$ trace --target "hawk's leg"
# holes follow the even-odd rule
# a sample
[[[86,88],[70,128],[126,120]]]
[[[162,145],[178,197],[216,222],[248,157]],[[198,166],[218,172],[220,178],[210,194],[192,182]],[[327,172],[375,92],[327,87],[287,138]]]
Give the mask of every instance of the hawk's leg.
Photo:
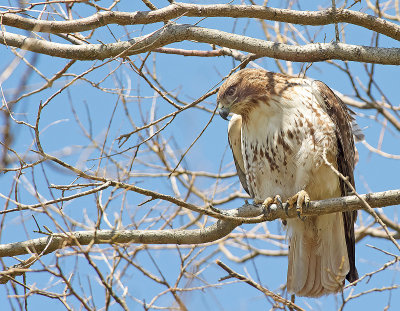
[[[301,217],[303,210],[303,206],[308,207],[310,203],[310,198],[307,192],[303,190],[301,190],[296,194],[288,199],[287,202],[287,210],[294,207],[295,203],[296,205],[296,209],[298,217],[301,219]]]
[[[268,211],[271,205],[274,204],[278,205],[279,208],[283,208],[283,204],[280,196],[279,195],[275,195],[274,198],[270,197],[267,198],[263,201],[261,201],[255,200],[255,204],[262,204],[264,211]]]

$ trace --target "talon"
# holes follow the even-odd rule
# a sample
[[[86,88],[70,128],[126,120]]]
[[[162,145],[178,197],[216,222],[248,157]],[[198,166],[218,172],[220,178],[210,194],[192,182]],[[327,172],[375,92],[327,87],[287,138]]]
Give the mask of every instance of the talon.
[[[306,209],[307,208],[311,207],[310,206],[311,201],[308,195],[307,196],[305,202]]]
[[[274,199],[275,204],[277,204],[279,208],[283,209],[281,208],[283,208],[283,203],[281,197],[278,195],[276,195]]]
[[[297,215],[300,220],[303,221],[306,219],[306,216]]]
[[[286,215],[289,217],[289,204],[286,204],[284,210]]]
[[[264,200],[262,204],[264,207],[268,207],[273,204],[274,200],[270,197],[268,197],[268,198]]]
[[[271,205],[272,205],[274,200],[270,197],[266,198],[262,204],[264,214],[267,214],[269,212],[270,206]]]
[[[304,220],[305,218],[306,217],[302,217],[303,209],[304,205],[307,209],[308,208],[310,204],[310,198],[307,192],[303,190],[301,190],[296,194],[288,199],[287,202],[288,204],[287,209],[284,210],[288,213],[289,208],[293,208],[295,203],[296,205],[296,209],[297,215],[299,219]]]
[[[275,195],[274,198],[269,197],[264,200],[262,204],[262,206],[264,210],[265,213],[270,211],[269,210],[271,205],[274,204],[278,205],[281,208],[283,208],[283,204],[280,196],[279,195]]]
[[[292,208],[293,208],[293,206],[291,202],[290,201],[291,198],[289,198],[286,202],[285,207],[284,205],[284,210],[286,215],[289,216],[289,209]]]

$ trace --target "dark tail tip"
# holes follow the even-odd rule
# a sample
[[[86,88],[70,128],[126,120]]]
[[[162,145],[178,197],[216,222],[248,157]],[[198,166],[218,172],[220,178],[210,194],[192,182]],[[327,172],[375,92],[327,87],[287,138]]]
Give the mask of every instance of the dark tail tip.
[[[357,269],[354,267],[355,268],[351,268],[348,274],[346,275],[346,279],[351,283],[359,279],[359,277]]]

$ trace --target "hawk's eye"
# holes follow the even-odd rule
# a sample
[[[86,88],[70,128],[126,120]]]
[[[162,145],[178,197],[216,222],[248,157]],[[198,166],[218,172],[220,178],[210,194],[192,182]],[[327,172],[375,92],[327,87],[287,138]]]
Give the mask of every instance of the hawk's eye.
[[[227,95],[225,96],[233,96],[235,92],[235,86],[230,86],[227,90],[225,94]]]

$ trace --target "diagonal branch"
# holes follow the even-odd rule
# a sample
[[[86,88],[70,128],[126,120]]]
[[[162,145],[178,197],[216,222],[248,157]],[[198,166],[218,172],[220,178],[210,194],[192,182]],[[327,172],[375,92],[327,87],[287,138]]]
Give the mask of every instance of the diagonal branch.
[[[245,282],[253,287],[257,289],[267,296],[272,298],[275,302],[284,304],[285,305],[290,308],[290,310],[304,311],[304,309],[298,306],[292,302],[269,290],[252,280],[247,277],[236,272],[219,260],[216,260],[217,265],[218,265],[228,273],[228,277],[232,277],[244,282]],[[226,277],[223,278],[226,279]]]

